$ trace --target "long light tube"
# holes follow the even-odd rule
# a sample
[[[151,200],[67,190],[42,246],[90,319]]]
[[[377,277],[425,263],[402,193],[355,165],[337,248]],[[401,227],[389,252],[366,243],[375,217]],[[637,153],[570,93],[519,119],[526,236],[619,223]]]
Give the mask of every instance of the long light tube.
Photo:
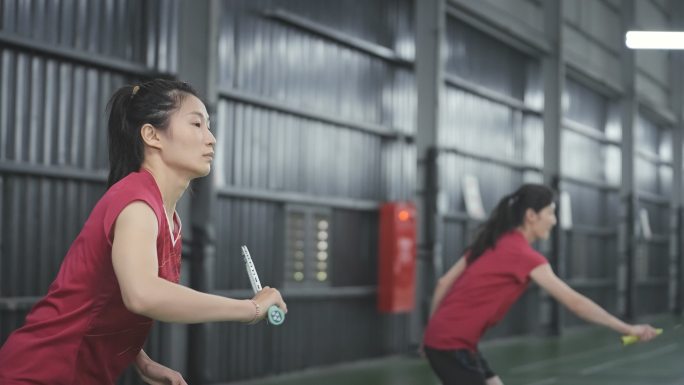
[[[654,31],[628,31],[625,36],[625,43],[628,48],[633,49],[684,49],[684,32]]]

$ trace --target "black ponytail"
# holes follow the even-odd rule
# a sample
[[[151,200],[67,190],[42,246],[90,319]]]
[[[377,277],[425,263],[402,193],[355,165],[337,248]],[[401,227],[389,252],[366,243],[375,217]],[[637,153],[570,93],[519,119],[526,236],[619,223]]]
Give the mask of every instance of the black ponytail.
[[[513,193],[502,198],[498,203],[485,223],[483,223],[479,229],[474,241],[466,250],[468,264],[472,263],[488,249],[494,247],[500,236],[523,224],[525,214],[528,208],[538,212],[552,203],[554,196],[553,191],[544,185],[534,184],[525,184]]]
[[[188,95],[197,96],[197,92],[188,84],[180,81],[156,79],[137,85],[129,85],[119,88],[113,95],[107,105],[108,119],[109,155],[110,169],[108,179],[108,187],[110,187],[128,174],[139,170],[144,159],[144,145],[139,129],[145,124],[150,124],[159,129],[165,129],[168,125],[171,114],[179,108],[184,98]]]

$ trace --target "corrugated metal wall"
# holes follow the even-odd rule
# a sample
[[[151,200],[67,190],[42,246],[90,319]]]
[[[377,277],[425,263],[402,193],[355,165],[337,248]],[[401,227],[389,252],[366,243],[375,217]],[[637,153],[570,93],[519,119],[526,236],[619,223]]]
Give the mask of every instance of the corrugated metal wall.
[[[377,265],[377,208],[383,200],[413,200],[419,182],[416,178],[415,0],[338,1],[302,0],[223,0],[218,32],[218,104],[213,119],[218,143],[214,174],[218,200],[214,212],[217,257],[211,269],[214,293],[240,298],[250,296],[249,285],[238,251],[241,244],[249,245],[263,283],[281,288],[291,311],[282,327],[212,324],[203,347],[207,359],[202,371],[206,383],[229,382],[309,367],[408,351],[411,332],[407,315],[379,315],[375,308]],[[0,344],[22,321],[31,304],[46,291],[66,251],[104,187],[107,166],[104,106],[115,87],[141,78],[178,75],[179,1],[100,0],[0,0]],[[542,62],[550,49],[544,34],[544,4],[534,0],[448,0],[442,113],[438,130],[438,181],[444,193],[443,258],[445,269],[460,256],[479,222],[466,215],[461,186],[465,175],[477,176],[486,211],[522,182],[542,182],[544,142]],[[615,312],[621,222],[623,217],[620,104],[625,97],[620,70],[622,0],[599,0],[591,2],[561,1],[564,23],[562,44],[567,64],[561,137],[561,190],[570,194],[574,226],[565,232],[563,268],[571,285]],[[668,310],[668,243],[673,241],[670,219],[674,172],[682,172],[672,158],[674,123],[667,100],[672,92],[666,53],[637,53],[636,89],[639,107],[636,131],[635,176],[639,208],[647,212],[654,236],[638,238],[636,315],[651,314]],[[291,212],[306,218],[325,218],[325,279],[305,275],[301,282],[289,275],[296,264],[289,246],[299,241],[298,231],[315,240],[315,229],[290,229]],[[546,322],[538,290],[531,289],[489,338],[533,332]],[[151,356],[184,372],[188,353],[183,326],[158,325],[147,348]],[[637,25],[661,30],[670,24],[667,5],[660,1],[636,1]],[[130,371],[119,383],[139,383]]]
[[[562,135],[562,172],[565,177],[563,187],[569,196],[571,204],[572,228],[565,230],[567,238],[565,267],[566,277],[572,286],[591,298],[611,312],[616,313],[616,260],[618,252],[618,222],[620,170],[616,170],[608,165],[620,164],[620,142],[619,117],[615,112],[615,101],[569,77],[566,81],[565,106]],[[583,323],[566,310],[570,324]],[[618,124],[617,130],[610,130]]]
[[[672,173],[672,143],[671,128],[654,122],[642,113],[639,117],[636,128],[637,148],[637,157],[635,165],[635,174],[639,197],[639,215],[640,233],[638,249],[636,256],[637,292],[636,310],[638,314],[651,314],[668,310],[668,290],[670,206],[669,196],[671,195]],[[644,215],[648,218],[646,225]]]
[[[215,325],[216,337],[206,343],[210,358],[206,364],[209,382],[237,380],[319,365],[403,351],[408,347],[407,316],[379,316],[375,308],[375,285],[377,274],[377,206],[384,200],[413,198],[415,151],[409,140],[415,129],[415,84],[409,63],[413,52],[411,1],[352,1],[332,2],[306,1],[225,1],[220,26],[219,63],[220,95],[216,136],[219,141],[215,171],[219,201],[217,209],[217,258],[214,278],[217,292],[240,297],[249,286],[238,252],[241,244],[249,245],[263,283],[281,288],[291,310],[286,323],[278,328],[225,324]],[[287,214],[295,205],[297,210],[330,209],[328,278],[322,282],[298,282],[286,275],[293,264],[285,246]]]
[[[675,120],[667,107],[671,104],[672,86],[668,64],[668,52],[661,51],[652,53],[638,52],[636,56],[636,90],[642,97],[640,109],[635,125],[636,149],[634,171],[638,200],[639,218],[647,213],[652,233],[652,237],[647,237],[642,226],[640,230],[636,258],[636,287],[637,293],[635,311],[637,315],[668,311],[668,282],[670,265],[669,254],[671,227],[670,219],[673,172],[673,152],[672,131]],[[671,13],[665,1],[636,1],[636,22],[638,27],[651,30],[667,30],[672,23]]]

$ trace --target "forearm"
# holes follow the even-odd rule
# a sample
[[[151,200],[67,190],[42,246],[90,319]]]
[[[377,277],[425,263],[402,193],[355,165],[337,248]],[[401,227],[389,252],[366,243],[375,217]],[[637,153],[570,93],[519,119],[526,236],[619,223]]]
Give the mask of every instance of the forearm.
[[[568,307],[573,313],[587,321],[597,324],[605,326],[614,330],[619,333],[625,334],[629,334],[629,325],[612,315],[587,297],[578,294],[578,296],[574,303]]]
[[[606,311],[591,300],[575,290],[556,276],[548,264],[542,264],[531,271],[530,275],[532,279],[557,300],[573,313],[583,319],[590,322],[608,327],[622,334],[630,334],[632,326],[623,322]]]
[[[439,282],[435,288],[431,302],[430,313],[430,317],[432,316],[439,305],[448,291],[448,287],[441,282]]]
[[[462,256],[447,272],[447,273],[438,280],[432,298],[430,312],[430,317],[434,313],[439,305],[458,278],[462,274],[466,267],[466,258]]]
[[[203,293],[159,278],[154,278],[139,288],[139,294],[135,295],[135,299],[128,301],[127,306],[132,312],[157,320],[165,322],[188,323],[197,323],[219,321],[240,321],[247,322],[253,320],[256,312],[254,304],[248,300],[237,300],[216,295]]]

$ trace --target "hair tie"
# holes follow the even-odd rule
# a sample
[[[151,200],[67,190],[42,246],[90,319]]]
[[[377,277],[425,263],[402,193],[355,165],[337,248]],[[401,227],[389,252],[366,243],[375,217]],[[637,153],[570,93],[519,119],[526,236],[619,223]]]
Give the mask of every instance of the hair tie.
[[[139,91],[140,87],[139,85],[135,85],[133,88],[131,97],[135,96],[138,91]]]

